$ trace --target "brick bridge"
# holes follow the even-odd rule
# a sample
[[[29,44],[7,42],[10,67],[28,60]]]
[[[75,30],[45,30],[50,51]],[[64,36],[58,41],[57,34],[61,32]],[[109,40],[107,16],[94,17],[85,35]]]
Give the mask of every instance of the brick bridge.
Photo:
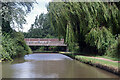
[[[27,45],[30,46],[66,46],[68,45],[64,44],[64,39],[61,39],[59,42],[59,39],[55,38],[27,38],[23,39],[25,40]]]

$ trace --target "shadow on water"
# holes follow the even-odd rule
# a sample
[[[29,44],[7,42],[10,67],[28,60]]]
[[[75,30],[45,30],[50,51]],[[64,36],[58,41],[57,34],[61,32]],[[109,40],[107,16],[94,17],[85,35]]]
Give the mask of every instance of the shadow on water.
[[[60,54],[29,54],[31,55],[26,55],[25,57],[13,60],[15,61],[11,63],[3,63],[2,68],[3,72],[1,73],[3,74],[2,77],[5,78],[117,78],[119,77],[115,75],[106,71],[90,66],[86,64],[81,63],[78,61],[72,59],[64,55]]]
[[[24,63],[26,60],[25,61],[24,57],[19,57],[21,58],[16,58],[12,61],[2,61],[2,64],[12,64],[10,65],[15,64]]]

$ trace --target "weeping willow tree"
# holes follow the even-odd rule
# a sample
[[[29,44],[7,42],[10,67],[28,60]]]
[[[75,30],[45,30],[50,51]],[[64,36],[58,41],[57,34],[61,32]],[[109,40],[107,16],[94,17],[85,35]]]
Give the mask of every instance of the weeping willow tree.
[[[111,3],[95,2],[90,3],[80,2],[60,2],[62,3],[55,2],[51,2],[50,4],[49,2],[48,11],[50,16],[51,24],[51,25],[56,31],[60,37],[63,36],[67,45],[68,45],[71,51],[87,51],[88,49],[92,49],[94,50],[101,55],[105,54],[106,52],[107,56],[109,54],[108,50],[109,46],[112,46],[112,44],[117,44],[118,40],[117,42],[116,37],[118,37],[120,33],[120,21],[119,16],[120,18],[120,12],[118,8],[115,3]],[[114,54],[117,54],[119,52],[114,52]]]

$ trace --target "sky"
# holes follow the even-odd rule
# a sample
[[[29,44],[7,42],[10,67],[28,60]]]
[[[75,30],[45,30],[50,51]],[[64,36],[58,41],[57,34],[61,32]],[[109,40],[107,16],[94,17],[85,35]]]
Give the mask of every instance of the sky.
[[[51,1],[49,0],[36,0],[38,4],[34,4],[34,7],[32,11],[27,15],[26,20],[27,21],[26,24],[23,24],[23,32],[27,32],[30,28],[32,23],[33,24],[35,20],[35,18],[36,16],[41,14],[42,13],[47,13],[47,10],[46,5]]]

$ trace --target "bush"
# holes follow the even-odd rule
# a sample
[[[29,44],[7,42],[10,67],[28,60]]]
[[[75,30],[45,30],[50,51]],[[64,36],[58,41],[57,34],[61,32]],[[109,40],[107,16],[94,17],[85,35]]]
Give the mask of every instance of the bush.
[[[6,35],[2,37],[2,47],[3,47],[1,55],[2,59],[8,60],[12,60],[12,56],[15,56],[16,54],[16,50],[15,49],[17,48],[17,44],[14,44],[14,40],[10,38],[10,35],[7,35],[6,33]]]
[[[44,48],[46,47],[42,46],[36,50],[34,50],[39,52],[40,51],[44,51],[46,49]]]
[[[80,51],[80,48],[77,43],[72,43],[70,44],[69,45],[69,51],[73,51],[71,52],[76,53]]]
[[[91,30],[86,36],[86,41],[85,39],[86,43],[89,43],[91,47],[92,46],[93,46],[97,48],[100,55],[104,55],[106,53],[107,55],[108,51],[108,48],[111,46],[115,46],[117,42],[115,39],[115,38],[110,31],[109,31],[104,27],[100,28],[96,28],[92,29]],[[107,50],[107,54],[106,52]]]
[[[116,40],[115,43],[110,45],[106,51],[105,55],[111,57],[118,57],[118,48],[117,50],[118,42]]]
[[[118,41],[118,53],[120,56],[120,38]]]
[[[24,36],[19,32],[14,32],[10,34],[11,35],[5,34],[2,36],[2,44],[3,50],[2,48],[1,58],[5,60],[12,60],[14,58],[18,57],[23,56],[28,53],[32,53],[31,49],[27,46],[24,40]]]
[[[120,37],[119,35],[118,39],[116,39],[114,44],[111,44],[106,52],[106,54],[107,56],[119,58],[120,56]]]
[[[12,37],[16,40],[16,42],[19,46],[22,51],[24,51],[22,53],[26,54],[27,53],[27,54],[31,54],[32,52],[30,48],[28,45],[26,45],[26,42],[24,41],[24,35],[21,32],[16,32],[14,31],[11,36]],[[18,49],[19,49],[19,48]],[[18,51],[19,51],[19,50]]]

